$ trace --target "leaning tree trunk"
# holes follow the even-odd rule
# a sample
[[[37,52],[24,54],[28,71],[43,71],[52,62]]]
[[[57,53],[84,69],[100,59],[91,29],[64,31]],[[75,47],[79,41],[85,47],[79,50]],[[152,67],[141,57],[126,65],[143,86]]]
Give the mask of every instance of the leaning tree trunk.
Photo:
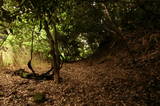
[[[53,59],[52,66],[55,68],[51,71],[54,73],[54,79],[56,83],[59,83],[60,77],[60,73],[59,72],[61,63],[60,65],[60,59],[58,47],[57,34],[55,23],[53,26],[54,30],[54,32],[52,35],[50,31],[48,22],[45,20],[44,23],[44,28],[47,34],[47,37],[49,41],[51,48],[51,54]]]
[[[131,58],[133,63],[135,63],[135,58],[130,49],[127,41],[124,39],[123,34],[121,30],[113,21],[109,13],[107,6],[103,3],[101,4],[104,9],[104,15],[106,20],[105,24],[106,22],[106,25],[108,25],[112,28],[107,28],[106,26],[106,30],[116,35],[116,37],[122,39],[120,40],[125,41],[122,43],[124,43],[129,54]]]

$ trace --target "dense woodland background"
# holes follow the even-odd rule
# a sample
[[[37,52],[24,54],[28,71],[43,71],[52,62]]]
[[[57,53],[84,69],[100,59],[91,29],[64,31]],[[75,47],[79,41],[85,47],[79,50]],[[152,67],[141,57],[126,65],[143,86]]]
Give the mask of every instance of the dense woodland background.
[[[0,105],[14,105],[18,103],[20,105],[42,105],[51,106],[70,105],[121,106],[160,106],[160,20],[160,0],[0,0]]]

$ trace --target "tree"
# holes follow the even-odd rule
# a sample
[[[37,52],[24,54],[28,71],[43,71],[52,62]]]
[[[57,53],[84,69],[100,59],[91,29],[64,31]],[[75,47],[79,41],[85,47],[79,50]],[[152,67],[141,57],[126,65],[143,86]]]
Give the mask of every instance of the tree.
[[[2,33],[12,33],[12,28],[14,33],[16,33],[19,37],[23,36],[22,42],[25,39],[24,34],[18,34],[19,30],[15,28],[13,23],[16,21],[20,21],[23,27],[23,22],[28,23],[28,27],[34,27],[35,25],[36,32],[40,32],[41,30],[45,31],[46,35],[48,39],[48,43],[50,44],[52,59],[52,66],[54,66],[54,70],[50,71],[53,73],[54,71],[56,82],[59,82],[59,71],[61,67],[61,56],[67,61],[73,61],[85,58],[92,54],[99,48],[108,45],[106,42],[110,42],[110,38],[113,45],[116,39],[120,39],[124,41],[124,36],[123,32],[127,31],[131,31],[139,27],[144,27],[148,26],[148,23],[152,22],[155,18],[158,22],[158,18],[147,15],[147,12],[152,12],[150,13],[158,16],[156,11],[159,11],[158,6],[159,2],[153,2],[151,4],[156,6],[152,9],[148,2],[152,2],[150,0],[143,0],[139,2],[136,0],[110,0],[106,1],[90,0],[75,0],[30,0],[2,0],[0,7],[0,14],[1,12],[0,21],[0,27],[3,27]],[[152,20],[147,20],[148,17],[152,18]],[[153,27],[158,26],[154,23]],[[31,31],[28,31],[28,34],[31,34]]]
[[[1,21],[5,21],[9,23],[13,22],[15,18],[12,17],[14,17],[18,18],[21,22],[22,18],[22,17],[26,16],[26,21],[30,21],[34,22],[35,21],[39,21],[40,23],[40,31],[44,26],[44,29],[46,32],[48,40],[50,44],[51,50],[51,54],[53,58],[52,66],[54,66],[54,70],[52,70],[52,74],[53,72],[55,76],[55,82],[57,82],[58,83],[60,78],[59,73],[59,71],[61,67],[60,56],[58,47],[57,36],[57,30],[56,26],[57,22],[57,14],[56,16],[58,10],[57,7],[58,7],[57,3],[59,2],[52,0],[54,1],[47,0],[49,1],[45,1],[41,0],[38,2],[35,0],[30,1],[24,0],[18,0],[15,2],[16,1],[5,0],[5,5],[2,1],[1,7],[3,6],[4,8],[5,6],[8,7],[13,6],[14,8],[13,12],[10,8],[5,9],[1,8],[2,16],[1,17]],[[13,3],[15,3],[15,5],[10,5]],[[10,12],[11,10],[12,12],[12,13]],[[10,10],[7,10],[8,9]]]

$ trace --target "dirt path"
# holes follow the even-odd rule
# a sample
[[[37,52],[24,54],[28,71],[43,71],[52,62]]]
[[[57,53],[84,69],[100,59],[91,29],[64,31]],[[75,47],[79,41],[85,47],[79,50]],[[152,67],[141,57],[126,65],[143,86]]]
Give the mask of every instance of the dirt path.
[[[133,77],[130,80],[130,75],[131,70],[124,70],[120,68],[110,61],[100,64],[93,64],[91,67],[88,63],[84,62],[79,62],[75,63],[65,64],[64,65],[61,71],[61,75],[63,79],[61,84],[55,84],[52,80],[44,81],[37,81],[33,80],[23,79],[18,76],[12,76],[12,70],[0,70],[0,91],[4,94],[1,94],[0,99],[0,106],[56,106],[73,105],[84,106],[121,106],[141,106],[145,105],[144,100],[138,100],[135,98],[141,96],[136,93],[142,91],[143,87],[141,85],[137,86],[138,80]],[[41,104],[37,104],[33,102],[32,95],[37,92],[42,92],[46,94],[47,100]]]

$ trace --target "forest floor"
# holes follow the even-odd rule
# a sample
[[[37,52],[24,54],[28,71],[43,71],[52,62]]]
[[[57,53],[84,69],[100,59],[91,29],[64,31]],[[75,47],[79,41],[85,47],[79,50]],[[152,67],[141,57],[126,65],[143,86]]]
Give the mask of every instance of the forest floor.
[[[91,61],[87,60],[71,63],[65,63],[60,71],[61,76],[62,80],[60,84],[56,84],[53,80],[45,80],[41,81],[25,79],[18,76],[13,75],[14,70],[10,68],[6,69],[0,69],[0,106],[66,106],[64,105],[71,106],[115,106],[160,106],[160,77],[159,73],[160,69],[159,52],[157,54],[157,49],[148,55],[142,55],[140,59],[136,56],[138,62],[136,64],[124,62],[122,62],[122,59],[116,59],[116,57],[109,56],[105,58],[91,60]],[[44,93],[46,97],[45,101],[42,103],[38,103],[34,102],[33,97],[35,93]],[[44,66],[41,65],[40,68],[42,71]]]
[[[40,81],[24,79],[18,76],[11,75],[12,70],[1,70],[0,73],[0,106],[54,106],[74,105],[95,106],[159,106],[160,102],[159,95],[160,97],[160,80],[155,77],[149,77],[142,72],[140,72],[130,69],[124,69],[115,65],[112,59],[103,63],[95,63],[91,65],[86,62],[81,62],[64,64],[63,69],[62,67],[61,72],[62,82],[59,84],[55,84],[53,80]],[[38,92],[45,93],[47,100],[43,103],[38,104],[33,101],[33,95]]]

